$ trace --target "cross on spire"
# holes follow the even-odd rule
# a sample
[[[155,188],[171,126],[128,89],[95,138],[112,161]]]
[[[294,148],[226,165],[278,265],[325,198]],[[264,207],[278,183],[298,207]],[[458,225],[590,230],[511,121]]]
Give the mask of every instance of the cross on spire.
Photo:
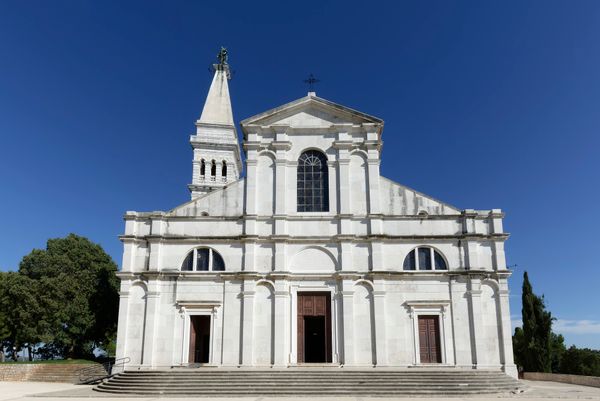
[[[311,72],[307,79],[306,78],[303,82],[307,84],[309,89],[309,92],[313,92],[314,86],[317,83],[321,81],[312,74]]]

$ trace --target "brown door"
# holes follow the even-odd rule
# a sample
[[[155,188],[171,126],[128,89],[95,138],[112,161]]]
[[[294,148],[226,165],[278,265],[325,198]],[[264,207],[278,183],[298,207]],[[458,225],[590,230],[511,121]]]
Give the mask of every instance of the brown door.
[[[297,339],[298,363],[322,363],[331,362],[331,332],[330,293],[298,293],[297,322]]]
[[[190,336],[189,359],[189,363],[209,363],[210,336],[210,316],[190,316]]]
[[[420,363],[441,363],[440,337],[438,316],[419,316],[418,320],[419,328],[420,359]]]

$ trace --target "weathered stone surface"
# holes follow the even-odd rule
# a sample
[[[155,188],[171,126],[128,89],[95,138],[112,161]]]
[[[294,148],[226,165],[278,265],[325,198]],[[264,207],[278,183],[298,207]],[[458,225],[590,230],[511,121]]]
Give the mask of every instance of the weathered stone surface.
[[[424,338],[434,338],[438,360],[442,366],[502,370],[516,377],[512,351],[507,269],[504,251],[503,213],[499,209],[483,210],[460,209],[380,176],[383,120],[321,98],[312,94],[242,121],[246,167],[245,179],[227,172],[226,180],[200,181],[197,162],[211,151],[223,152],[237,164],[237,142],[233,125],[213,124],[207,117],[230,113],[229,94],[211,87],[207,104],[211,111],[197,123],[197,134],[192,137],[194,160],[193,200],[166,212],[128,212],[125,217],[124,250],[122,268],[117,357],[131,357],[129,368],[155,368],[187,365],[191,360],[192,319],[197,315],[209,316],[208,366],[296,366],[303,360],[298,354],[300,339],[297,296],[303,292],[328,293],[330,347],[326,354],[333,365],[349,367],[421,367]],[[298,159],[307,150],[320,151],[326,160],[328,209],[318,212],[298,212]],[[182,267],[191,251],[196,257],[192,267],[202,265],[197,256],[206,253],[208,266],[221,255],[225,271],[186,271]],[[415,261],[439,258],[447,270],[404,270],[404,261],[416,252]],[[439,323],[432,337],[419,335],[419,316],[433,316]],[[390,157],[403,151],[389,149]]]

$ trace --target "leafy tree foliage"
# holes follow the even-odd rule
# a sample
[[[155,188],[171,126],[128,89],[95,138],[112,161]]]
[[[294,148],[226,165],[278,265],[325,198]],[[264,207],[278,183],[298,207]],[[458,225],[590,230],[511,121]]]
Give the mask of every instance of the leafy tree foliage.
[[[557,334],[553,332],[551,334],[551,372],[559,372],[561,368],[563,361],[563,357],[566,351],[566,347],[564,343],[564,338],[561,334]]]
[[[0,331],[3,346],[11,350],[11,357],[16,360],[16,352],[26,346],[30,348],[35,344],[49,339],[48,332],[48,322],[41,303],[36,295],[40,290],[39,283],[15,272],[5,272],[0,275],[0,303],[2,327]]]
[[[559,372],[561,373],[592,376],[600,376],[600,350],[594,350],[586,348],[582,349],[579,349],[574,346],[572,346],[564,352]]]
[[[9,333],[0,332],[6,346],[21,348],[26,344],[43,344],[41,351],[47,357],[58,356],[74,358],[90,357],[94,349],[114,338],[118,308],[118,283],[115,274],[117,266],[99,245],[93,243],[86,238],[71,234],[64,238],[49,239],[45,250],[34,250],[23,258],[20,264],[18,273],[4,273],[0,282],[0,320],[5,320]]]

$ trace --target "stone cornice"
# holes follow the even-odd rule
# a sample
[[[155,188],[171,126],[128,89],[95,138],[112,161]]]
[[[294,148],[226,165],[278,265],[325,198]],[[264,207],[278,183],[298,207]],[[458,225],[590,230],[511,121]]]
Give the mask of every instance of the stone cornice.
[[[423,241],[458,240],[474,240],[478,241],[483,240],[504,241],[508,238],[508,234],[466,234],[454,235],[450,234],[446,235],[366,235],[362,236],[349,234],[341,234],[330,236],[300,236],[278,235],[258,236],[260,235],[235,235],[227,236],[209,235],[205,236],[147,235],[140,236],[134,235],[123,235],[119,236],[120,241],[137,240],[167,241],[206,242],[239,241],[274,242],[292,242],[296,243],[311,242],[333,242],[350,241],[354,242],[367,241],[381,242],[400,241],[416,241],[425,242]]]
[[[463,218],[463,214],[427,215],[399,215],[371,214],[360,215],[356,214],[332,214],[331,212],[313,213],[305,213],[279,214],[278,217],[284,216],[289,220],[316,220],[329,221],[343,218],[347,219],[362,220],[366,218],[374,218],[386,220],[405,220],[412,221],[435,220],[455,220]],[[122,217],[126,220],[146,220],[152,218],[164,218],[178,220],[205,220],[209,219],[222,220],[237,220],[245,218],[249,219],[253,218],[262,221],[268,221],[272,220],[274,216],[270,215],[266,216],[250,215],[241,214],[236,216],[185,216],[171,215],[164,211],[142,212],[129,211]],[[503,213],[492,215],[490,211],[490,215],[477,215],[476,220],[484,220],[490,217],[503,218]],[[231,181],[228,185],[238,181]]]
[[[282,271],[260,272],[246,271],[194,272],[175,270],[163,271],[117,272],[116,276],[121,279],[133,280],[139,278],[165,279],[204,280],[233,280],[266,279],[271,280],[308,279],[314,278],[321,279],[351,280],[355,281],[360,279],[371,280],[375,278],[380,279],[396,279],[400,277],[411,280],[416,280],[424,278],[433,278],[438,279],[445,278],[449,279],[461,276],[482,279],[488,278],[497,279],[507,279],[513,272],[508,270],[498,271],[457,269],[459,270],[435,271],[419,271],[385,270],[368,271],[364,272],[356,271],[310,272],[305,273]]]

